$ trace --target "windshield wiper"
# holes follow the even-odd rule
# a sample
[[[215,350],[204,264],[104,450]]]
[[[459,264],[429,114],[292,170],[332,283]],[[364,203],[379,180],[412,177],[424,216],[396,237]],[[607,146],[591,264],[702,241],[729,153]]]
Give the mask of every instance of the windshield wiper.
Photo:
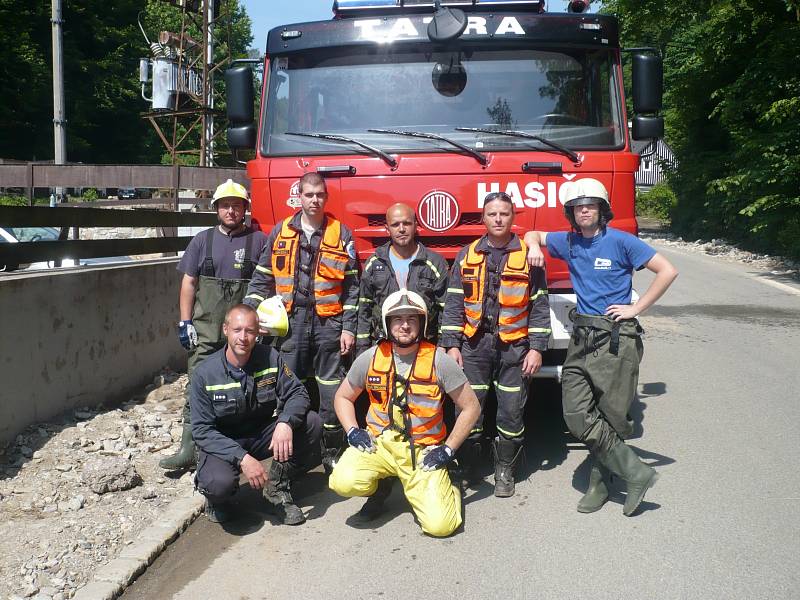
[[[472,156],[481,163],[482,167],[488,164],[488,158],[483,154],[470,147],[455,141],[433,133],[418,132],[401,130],[385,129],[368,129],[369,132],[420,138],[437,140],[445,142],[459,149]]]
[[[345,136],[329,134],[312,133],[286,132],[286,135],[290,135],[308,137],[353,144],[365,149],[384,160],[392,169],[396,169],[398,164],[396,159],[378,148]]]
[[[573,162],[577,164],[581,162],[579,156],[573,151],[562,145],[537,135],[518,131],[508,130],[499,130],[484,128],[455,127],[456,131],[480,132],[535,140],[568,156]]]

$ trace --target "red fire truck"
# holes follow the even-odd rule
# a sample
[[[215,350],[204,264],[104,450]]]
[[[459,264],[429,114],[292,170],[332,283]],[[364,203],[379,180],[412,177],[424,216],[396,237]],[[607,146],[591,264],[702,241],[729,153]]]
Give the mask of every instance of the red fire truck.
[[[637,233],[634,206],[634,176],[639,160],[629,140],[661,137],[663,118],[655,116],[661,105],[661,61],[650,49],[636,49],[632,56],[634,117],[629,135],[617,22],[613,16],[585,13],[587,0],[572,0],[566,13],[545,13],[543,0],[467,0],[438,2],[406,0],[336,0],[333,20],[287,25],[268,32],[260,114],[256,124],[253,114],[253,75],[249,65],[234,65],[226,74],[230,147],[256,151],[246,167],[252,182],[253,217],[265,231],[299,207],[297,181],[304,172],[317,171],[327,177],[330,211],[353,229],[362,261],[389,238],[383,226],[385,209],[394,202],[405,202],[417,210],[419,240],[451,260],[460,248],[485,233],[481,221],[482,200],[489,191],[506,191],[514,200],[517,211],[514,228],[519,235],[532,228],[549,231],[568,229],[562,206],[565,183],[589,176],[601,180],[611,193],[615,227]],[[576,306],[565,263],[550,258],[547,264],[553,323],[552,351],[547,354],[541,376],[558,377],[570,330],[570,311]]]

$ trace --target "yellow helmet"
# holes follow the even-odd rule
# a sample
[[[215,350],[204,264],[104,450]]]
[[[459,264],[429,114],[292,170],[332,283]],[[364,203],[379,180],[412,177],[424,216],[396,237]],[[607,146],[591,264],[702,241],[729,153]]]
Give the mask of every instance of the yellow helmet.
[[[261,302],[256,310],[259,321],[259,330],[261,334],[278,337],[284,337],[288,332],[288,316],[284,305],[280,297],[276,295]]]
[[[213,195],[213,199],[211,204],[212,208],[216,210],[217,201],[223,198],[238,198],[243,200],[245,205],[245,209],[250,209],[250,202],[246,188],[242,185],[233,181],[232,179],[228,179],[217,187]]]

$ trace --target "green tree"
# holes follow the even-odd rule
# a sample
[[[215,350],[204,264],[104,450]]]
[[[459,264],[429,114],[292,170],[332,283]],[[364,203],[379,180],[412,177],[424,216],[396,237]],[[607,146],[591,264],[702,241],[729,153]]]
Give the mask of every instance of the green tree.
[[[800,257],[800,244],[796,242],[800,228],[800,136],[800,76],[795,59],[800,42],[798,1],[769,0],[717,1],[702,0],[692,4],[674,4],[645,0],[615,0],[606,4],[604,9],[619,15],[623,43],[630,46],[646,44],[660,47],[665,61],[665,108],[666,136],[676,153],[678,167],[669,179],[678,201],[673,212],[673,225],[681,234],[698,237],[725,236],[755,249]]]
[[[164,149],[153,128],[140,115],[149,108],[141,97],[138,79],[138,58],[151,55],[137,26],[137,15],[141,12],[149,35],[156,38],[159,30],[180,31],[180,10],[161,0],[117,0],[112,3],[102,0],[65,0],[63,7],[64,74],[67,127],[67,156],[69,161],[108,163],[142,163],[159,162]],[[53,157],[52,95],[52,51],[49,1],[21,2],[17,0],[0,0],[0,157],[27,160],[35,158],[42,161]],[[230,34],[230,47],[234,56],[244,56],[251,42],[250,21],[237,0],[222,0],[234,7],[230,27],[224,26],[219,33],[218,57],[226,53]],[[221,84],[222,72],[216,80]]]

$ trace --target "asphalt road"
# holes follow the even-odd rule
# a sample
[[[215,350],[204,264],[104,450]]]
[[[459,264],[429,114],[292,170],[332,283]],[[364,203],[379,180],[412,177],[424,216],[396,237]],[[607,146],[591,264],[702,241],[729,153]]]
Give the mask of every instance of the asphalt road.
[[[243,517],[224,530],[201,517],[124,595],[125,600],[163,598],[391,599],[395,598],[706,599],[800,598],[800,443],[800,349],[800,288],[742,265],[658,247],[682,272],[667,296],[641,319],[647,332],[635,416],[640,428],[631,443],[663,475],[634,518],[623,517],[619,493],[598,513],[583,516],[574,510],[587,478],[586,450],[563,433],[555,385],[541,386],[529,405],[526,477],[512,499],[495,499],[488,483],[467,495],[465,529],[447,540],[422,536],[399,489],[392,494],[389,514],[366,529],[355,527],[350,518],[364,501],[339,499],[327,490],[322,472],[314,472],[297,488],[309,522],[297,528],[282,527],[261,512],[260,498],[247,488],[238,495]],[[643,290],[650,281],[649,274],[638,274],[635,286]]]

